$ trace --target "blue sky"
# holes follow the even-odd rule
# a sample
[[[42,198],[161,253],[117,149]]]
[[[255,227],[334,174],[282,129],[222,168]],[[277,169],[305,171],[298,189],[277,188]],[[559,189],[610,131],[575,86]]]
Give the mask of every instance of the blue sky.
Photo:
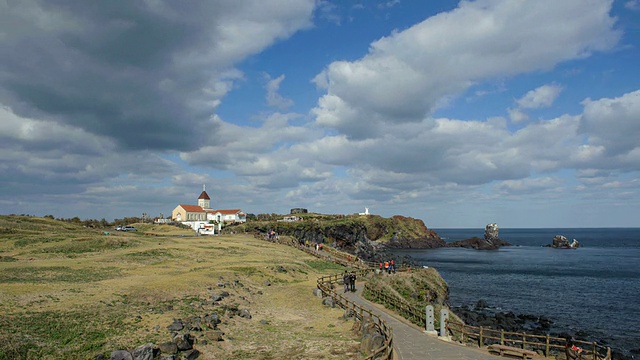
[[[383,216],[402,215],[423,219],[429,228],[481,227],[494,222],[501,227],[637,227],[640,202],[640,0],[414,1],[243,0],[200,2],[132,1],[89,2],[27,0],[0,4],[0,213],[110,219],[132,216],[169,214],[177,204],[195,204],[204,183],[216,209],[240,208],[249,213],[285,213],[298,206],[320,213],[351,214],[365,209]]]

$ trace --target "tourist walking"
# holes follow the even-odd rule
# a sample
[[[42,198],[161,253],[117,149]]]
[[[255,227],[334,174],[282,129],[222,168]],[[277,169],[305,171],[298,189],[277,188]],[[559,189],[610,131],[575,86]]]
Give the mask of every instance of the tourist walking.
[[[344,289],[344,293],[345,293],[349,290],[350,276],[346,269],[345,272],[343,276]]]
[[[356,276],[355,272],[352,272],[350,276],[350,289],[353,293],[354,292],[356,291],[355,284],[356,280]]]

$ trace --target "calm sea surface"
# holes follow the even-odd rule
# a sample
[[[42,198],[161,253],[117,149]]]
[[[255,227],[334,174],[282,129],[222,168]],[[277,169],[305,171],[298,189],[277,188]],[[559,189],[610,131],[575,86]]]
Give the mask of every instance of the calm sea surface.
[[[485,299],[490,306],[506,311],[547,316],[554,321],[553,332],[585,330],[595,338],[609,342],[612,347],[625,351],[640,349],[640,228],[611,228],[605,229],[500,229],[499,237],[513,245],[492,251],[482,251],[458,248],[449,248],[426,250],[402,250],[395,253],[410,256],[421,265],[435,267],[450,286],[450,302],[452,306],[473,305],[480,299]],[[483,237],[484,229],[435,229],[442,239],[448,242],[467,239],[474,236]],[[564,235],[570,240],[577,239],[582,247],[574,250],[549,248],[543,246],[551,243],[554,235]]]

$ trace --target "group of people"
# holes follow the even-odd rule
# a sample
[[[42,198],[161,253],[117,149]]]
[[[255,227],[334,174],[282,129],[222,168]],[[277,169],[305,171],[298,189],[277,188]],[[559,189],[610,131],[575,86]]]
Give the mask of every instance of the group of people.
[[[278,233],[277,233],[273,230],[272,230],[268,232],[266,236],[267,240],[272,241],[280,240],[279,239]]]
[[[344,289],[344,293],[348,292],[349,291],[354,292],[356,291],[355,287],[356,275],[353,271],[350,274],[346,269],[343,276]]]
[[[395,275],[396,271],[396,265],[395,260],[392,259],[390,260],[383,262],[385,263],[381,262],[379,264],[379,269],[382,274],[383,271],[388,273],[389,274],[394,273]]]

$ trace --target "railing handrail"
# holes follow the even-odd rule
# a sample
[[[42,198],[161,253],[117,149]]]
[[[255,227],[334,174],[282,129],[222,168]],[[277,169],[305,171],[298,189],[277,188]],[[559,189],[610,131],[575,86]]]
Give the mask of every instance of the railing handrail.
[[[383,345],[364,359],[377,359],[380,354],[384,354],[384,359],[393,359],[393,338],[392,329],[388,326],[384,320],[370,310],[359,305],[338,293],[332,287],[333,283],[338,281],[342,274],[335,274],[333,275],[323,276],[317,279],[317,287],[322,291],[323,295],[328,295],[332,297],[335,302],[345,309],[352,309],[359,320],[363,320],[365,311],[373,320],[374,325],[385,338]],[[361,275],[371,270],[357,270]]]
[[[546,336],[530,334],[523,332],[511,332],[478,326],[472,326],[450,319],[446,321],[446,328],[452,333],[459,332],[463,343],[465,334],[470,338],[476,338],[479,347],[483,347],[487,342],[487,345],[496,344],[504,345],[509,344],[519,345],[522,349],[531,348],[542,348],[545,356],[549,358],[551,349],[565,349],[567,338],[553,337],[547,334]],[[611,360],[611,351],[610,347],[606,347],[593,342],[574,340],[574,344],[583,345],[583,357],[589,357],[594,360]],[[536,340],[544,340],[544,342],[536,341],[527,341],[527,339]],[[495,339],[495,343],[490,341]]]

